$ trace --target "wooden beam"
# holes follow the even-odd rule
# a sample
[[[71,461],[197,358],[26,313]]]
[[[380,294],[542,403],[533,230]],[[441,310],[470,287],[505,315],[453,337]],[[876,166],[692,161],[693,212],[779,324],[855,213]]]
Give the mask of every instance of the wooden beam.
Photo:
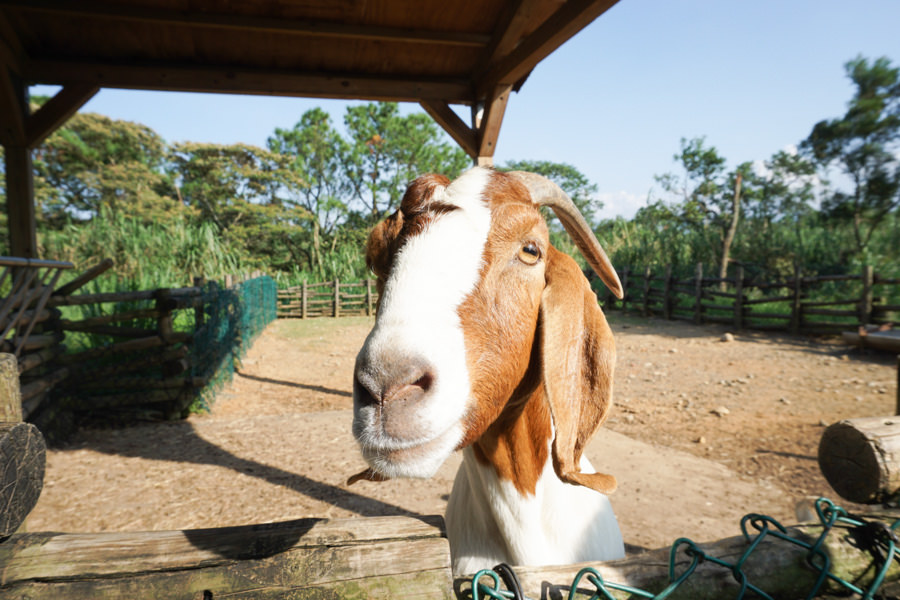
[[[9,255],[14,257],[37,258],[36,227],[31,153],[27,145],[5,145],[7,225],[9,232]]]
[[[479,64],[490,65],[498,61],[511,52],[523,37],[525,27],[532,19],[532,14],[536,5],[539,4],[540,0],[519,0],[509,4],[499,20],[498,24],[495,28],[495,34],[485,51]]]
[[[65,122],[82,106],[96,94],[99,89],[96,85],[83,83],[67,84],[37,111],[29,116],[26,121],[26,145],[30,148],[35,148],[48,136]]]
[[[424,109],[457,143],[466,153],[474,159],[478,154],[477,133],[465,123],[452,109],[447,102],[435,100],[427,100],[419,103]]]
[[[476,81],[476,96],[484,96],[492,88],[501,85],[511,85],[525,76],[541,61],[569,39],[615,4],[619,0],[569,0],[536,30],[519,44],[514,50],[488,68]]]
[[[323,37],[344,38],[437,45],[468,46],[480,47],[488,44],[492,38],[488,34],[376,26],[369,26],[301,19],[203,12],[194,12],[187,10],[167,10],[156,7],[144,7],[125,4],[81,0],[74,2],[67,0],[0,0],[0,6],[14,7],[18,9],[115,20],[123,20],[170,25],[276,33]]]
[[[125,65],[108,63],[53,60],[30,60],[24,64],[24,73],[28,79],[37,83],[58,84],[62,82],[89,84],[101,87],[135,89],[250,94],[326,98],[417,102],[423,99],[443,100],[453,103],[471,103],[472,93],[470,82],[462,79],[450,79],[392,78],[340,73],[308,73],[279,70],[221,66],[200,67],[181,64]]]
[[[26,112],[24,88],[20,80],[5,67],[0,66],[0,141],[4,146],[15,145],[24,145],[26,137],[25,128],[25,118]]]
[[[492,164],[502,122],[505,112],[512,86],[507,85],[499,88],[491,94],[490,99],[486,104],[479,128],[478,137],[478,151],[477,158],[478,164]]]
[[[9,22],[4,12],[0,9],[0,68],[4,65],[18,75],[21,70],[21,63],[25,55],[24,51],[14,29]]]

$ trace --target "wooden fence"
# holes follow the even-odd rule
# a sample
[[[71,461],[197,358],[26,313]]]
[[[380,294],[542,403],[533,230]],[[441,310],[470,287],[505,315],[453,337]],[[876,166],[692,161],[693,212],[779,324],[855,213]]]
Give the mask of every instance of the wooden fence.
[[[737,267],[732,278],[704,277],[702,264],[697,264],[693,278],[680,278],[673,276],[671,267],[666,267],[662,273],[654,273],[648,266],[643,272],[625,268],[619,274],[626,294],[622,300],[615,299],[610,293],[600,294],[606,308],[636,311],[643,315],[705,323],[727,324],[737,329],[752,329],[817,334],[831,334],[862,326],[886,324],[897,319],[900,309],[900,303],[891,303],[890,298],[900,297],[900,279],[879,276],[871,267],[864,267],[860,274],[814,276],[804,277],[798,269],[794,277],[780,281],[761,282],[745,278],[742,267]]]
[[[224,287],[197,279],[194,286],[111,293],[82,294],[77,291],[112,267],[112,261],[107,259],[64,285],[57,286],[62,271],[72,268],[72,264],[0,257],[0,321],[0,352],[11,353],[16,359],[21,382],[21,418],[37,425],[49,439],[65,436],[77,414],[100,414],[104,416],[179,418],[196,401],[204,402],[210,394],[203,390],[210,382],[229,377],[233,363],[263,324],[275,317],[275,285],[270,279],[264,287],[258,278],[246,283],[247,277],[227,276]],[[260,303],[272,307],[259,310]]]
[[[277,317],[282,318],[301,318],[373,315],[377,298],[373,279],[368,279],[363,282],[355,283],[340,282],[339,280],[312,284],[305,283],[278,291]]]

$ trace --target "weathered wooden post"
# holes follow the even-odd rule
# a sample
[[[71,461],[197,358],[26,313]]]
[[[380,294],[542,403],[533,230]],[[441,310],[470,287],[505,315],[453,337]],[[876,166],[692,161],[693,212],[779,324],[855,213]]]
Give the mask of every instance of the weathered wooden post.
[[[333,317],[336,318],[340,317],[340,281],[336,278],[333,283],[334,288],[334,292],[333,305],[334,303]]]
[[[742,266],[738,264],[735,275],[735,294],[736,294],[734,306],[734,325],[737,330],[742,330],[744,322],[743,291],[743,279],[744,275]]]
[[[301,318],[306,319],[308,315],[308,285],[306,281],[302,282],[301,295]]]
[[[14,355],[0,352],[0,439],[0,537],[8,536],[19,530],[28,514],[36,504],[42,490],[46,457],[46,449],[43,437],[38,429],[33,424],[21,422],[22,412],[18,373],[18,362]]]
[[[665,274],[663,296],[663,308],[664,318],[668,320],[672,320],[672,300],[671,296],[672,288],[672,268],[671,264],[667,264],[665,270]]]
[[[650,287],[651,275],[651,269],[649,265],[645,267],[643,289],[643,296],[642,315],[646,318],[649,314]]]
[[[872,265],[865,265],[863,269],[862,280],[862,291],[859,306],[859,313],[860,325],[864,327],[870,323],[873,309],[873,293],[874,273]]]
[[[703,321],[702,293],[703,285],[703,266],[701,262],[698,262],[695,270],[695,295],[694,318],[694,323],[701,324]]]
[[[802,326],[802,280],[801,271],[799,265],[795,265],[794,274],[794,279],[792,289],[792,303],[790,325],[791,333],[798,334]]]

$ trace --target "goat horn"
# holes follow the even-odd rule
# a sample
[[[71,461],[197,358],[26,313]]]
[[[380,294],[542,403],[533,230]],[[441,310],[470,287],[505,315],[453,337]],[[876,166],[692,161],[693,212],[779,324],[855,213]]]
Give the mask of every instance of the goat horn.
[[[569,196],[555,183],[543,176],[525,171],[516,171],[510,173],[527,187],[535,204],[539,206],[549,206],[553,210],[592,268],[617,298],[622,299],[624,295],[622,286],[614,267],[581,213]]]

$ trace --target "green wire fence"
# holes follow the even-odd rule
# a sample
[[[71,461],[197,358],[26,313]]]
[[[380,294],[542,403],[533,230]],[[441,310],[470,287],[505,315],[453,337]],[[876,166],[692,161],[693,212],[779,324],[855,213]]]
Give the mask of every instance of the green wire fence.
[[[808,567],[817,575],[805,598],[811,600],[824,591],[827,583],[834,584],[846,594],[854,594],[865,600],[875,597],[884,582],[887,572],[897,558],[897,529],[900,525],[900,518],[890,525],[850,514],[843,508],[824,498],[819,498],[814,505],[823,530],[813,543],[791,535],[787,529],[771,517],[752,513],[745,516],[740,525],[747,547],[741,556],[733,563],[711,555],[687,538],[680,538],[673,543],[669,552],[668,585],[660,591],[654,592],[614,582],[605,581],[596,568],[588,567],[578,572],[569,588],[568,600],[574,600],[589,585],[590,600],[600,599],[613,600],[624,597],[663,600],[670,597],[692,577],[701,563],[708,562],[729,571],[738,586],[735,598],[756,597],[773,600],[773,596],[764,590],[765,582],[751,582],[744,568],[751,555],[758,551],[762,542],[770,538],[802,548],[806,553],[805,560]],[[870,551],[873,555],[874,572],[868,586],[863,587],[832,572],[832,560],[822,546],[837,525],[853,528],[861,549]],[[471,599],[492,598],[498,600],[520,599],[525,598],[514,572],[504,563],[493,568],[480,571],[471,579]],[[683,571],[677,572],[677,560],[684,554],[691,560]],[[502,588],[501,581],[506,584],[507,589]]]

